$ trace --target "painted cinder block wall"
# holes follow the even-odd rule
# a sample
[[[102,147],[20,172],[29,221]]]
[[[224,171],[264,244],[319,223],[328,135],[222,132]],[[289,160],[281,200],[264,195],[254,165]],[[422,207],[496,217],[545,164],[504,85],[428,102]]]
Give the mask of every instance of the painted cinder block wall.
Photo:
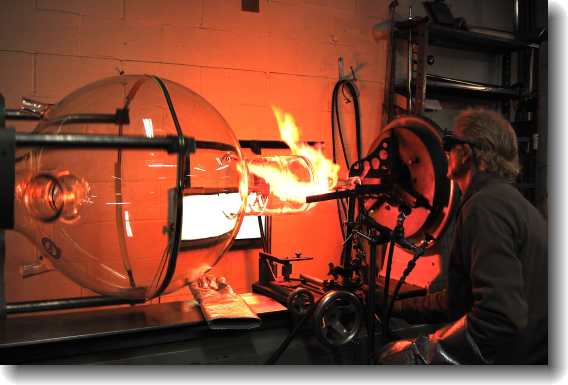
[[[294,115],[305,140],[322,140],[327,144],[325,152],[331,154],[330,102],[333,86],[338,78],[338,58],[343,57],[346,69],[356,68],[361,105],[364,149],[379,133],[385,74],[385,41],[373,38],[372,26],[388,17],[388,1],[364,0],[260,0],[260,13],[243,12],[240,0],[0,0],[0,92],[6,97],[8,107],[17,108],[22,96],[53,103],[74,90],[92,81],[123,72],[127,74],[150,73],[174,80],[194,90],[212,103],[228,122],[240,139],[278,139],[278,131],[270,106],[276,105]],[[328,262],[338,263],[341,242],[335,202],[323,203],[304,215],[273,218],[272,250],[274,254],[289,255],[299,251],[316,259],[302,264],[302,272],[321,276],[327,274]],[[18,268],[37,259],[37,250],[20,235],[10,232],[7,236],[7,298],[9,302],[92,295],[89,291],[78,286],[56,271],[22,280]],[[215,269],[218,274],[225,275],[236,290],[245,292],[257,278],[257,249],[228,252]],[[348,105],[344,117],[347,130],[352,131],[352,115]],[[20,124],[17,129],[31,130],[34,125]]]

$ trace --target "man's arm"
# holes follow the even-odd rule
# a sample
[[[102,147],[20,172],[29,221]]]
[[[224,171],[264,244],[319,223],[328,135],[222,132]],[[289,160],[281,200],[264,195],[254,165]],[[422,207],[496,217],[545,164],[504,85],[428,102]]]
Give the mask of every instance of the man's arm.
[[[392,316],[402,318],[408,322],[413,324],[422,323],[439,323],[448,321],[447,294],[446,289],[438,292],[432,293],[425,296],[419,296],[395,301],[393,307]]]
[[[472,308],[467,314],[467,330],[486,359],[491,361],[495,353],[495,347],[501,341],[512,336],[527,325],[528,319],[528,306],[524,297],[524,283],[522,263],[517,255],[517,239],[519,235],[511,215],[499,202],[489,201],[490,197],[481,197],[467,207],[463,224],[465,246],[470,250],[470,271],[472,286]]]
[[[385,364],[407,364],[411,363],[440,364],[470,364],[493,363],[497,346],[526,326],[528,319],[528,307],[523,294],[524,284],[522,264],[517,255],[516,239],[521,235],[516,231],[514,220],[504,207],[498,206],[498,202],[479,200],[471,203],[464,213],[462,247],[463,252],[467,253],[465,260],[470,262],[470,275],[472,287],[472,307],[464,316],[431,334],[412,341],[397,341],[386,346],[379,356],[379,362]]]

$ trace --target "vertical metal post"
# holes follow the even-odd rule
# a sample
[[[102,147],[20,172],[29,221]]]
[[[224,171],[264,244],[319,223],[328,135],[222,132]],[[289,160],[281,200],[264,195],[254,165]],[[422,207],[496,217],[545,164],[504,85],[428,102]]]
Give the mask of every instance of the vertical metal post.
[[[368,331],[368,355],[370,364],[374,364],[375,358],[375,303],[376,287],[377,267],[376,256],[377,240],[372,236],[370,242],[370,251],[369,272],[367,300],[368,306],[367,333]]]
[[[272,216],[265,216],[264,234],[263,247],[263,251],[270,254],[272,252],[271,248],[272,244]],[[252,144],[251,151],[256,155],[262,155],[262,145],[258,143],[259,144]],[[261,227],[261,220],[259,224]]]
[[[514,18],[513,20],[515,37],[517,37],[518,39],[519,31],[519,0],[514,0]]]
[[[538,142],[535,159],[536,166],[535,175],[535,204],[545,218],[548,218],[548,180],[547,176],[548,148],[548,57],[548,40],[540,43],[540,47],[537,53],[538,57],[537,66],[537,105],[536,122],[538,138]]]
[[[511,52],[506,52],[508,53],[503,54],[502,63],[502,76],[501,83],[503,87],[507,87],[511,85]],[[511,114],[511,103],[509,99],[504,99],[502,107],[502,112],[505,117],[510,121],[512,117]]]
[[[343,246],[341,261],[341,265],[343,266],[345,272],[344,277],[344,284],[347,288],[351,286],[352,270],[352,237],[348,237]],[[350,194],[348,201],[348,209],[346,235],[352,234],[355,226],[355,207],[357,202],[357,198],[354,194]]]
[[[9,228],[10,221],[3,218],[0,224],[0,320],[6,318],[5,279],[5,228]],[[0,94],[0,161],[0,175],[5,176],[4,174],[13,174],[14,170],[9,170],[10,167],[13,166],[13,162],[5,162],[3,158],[11,155],[3,154],[9,150],[1,143],[4,141],[7,131],[5,133],[5,101],[3,95]],[[4,180],[0,180],[0,190],[6,190],[10,189],[11,181]],[[0,199],[9,199],[2,191],[0,193]],[[7,207],[2,207],[5,209],[10,207],[11,203],[6,202]],[[5,167],[6,169],[2,171],[1,167]],[[6,213],[0,213],[0,215],[6,215]],[[0,204],[4,204],[1,201]]]
[[[409,23],[407,45],[408,43],[407,52],[407,90],[408,94],[407,103],[407,111],[409,114],[412,113],[413,107],[412,83],[413,67],[414,58],[413,57],[413,49],[412,28],[413,30],[412,21],[412,6],[410,6],[408,19]]]
[[[268,253],[272,253],[271,247],[272,245],[272,217],[270,216],[266,216],[265,219],[265,232],[266,252]]]
[[[396,57],[396,46],[395,42],[398,37],[398,32],[395,25],[395,11],[398,3],[396,0],[391,2],[389,6],[390,17],[390,22],[391,24],[387,49],[386,76],[385,83],[382,118],[383,116],[383,126],[390,122],[395,115],[394,110],[394,87],[395,79]]]
[[[421,115],[424,113],[424,107],[426,96],[427,79],[426,74],[426,69],[428,45],[428,26],[427,21],[423,20],[416,24],[416,34],[415,38],[416,46],[416,58],[415,93],[413,109],[409,113]]]

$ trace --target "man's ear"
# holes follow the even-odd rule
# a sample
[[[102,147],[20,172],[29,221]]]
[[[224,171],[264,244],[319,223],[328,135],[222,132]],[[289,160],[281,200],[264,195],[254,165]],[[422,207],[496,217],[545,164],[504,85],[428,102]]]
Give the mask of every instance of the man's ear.
[[[461,146],[462,152],[462,159],[464,164],[472,161],[473,156],[472,151],[472,149],[470,145],[463,145]]]

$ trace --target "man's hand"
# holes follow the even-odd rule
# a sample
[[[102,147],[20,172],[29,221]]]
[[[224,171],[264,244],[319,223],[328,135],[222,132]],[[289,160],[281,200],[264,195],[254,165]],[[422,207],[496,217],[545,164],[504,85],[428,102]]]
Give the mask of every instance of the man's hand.
[[[399,364],[403,365],[416,364],[436,364],[440,365],[475,364],[485,364],[489,363],[482,355],[477,345],[469,333],[467,325],[468,325],[467,316],[466,315],[454,322],[443,327],[431,334],[419,337],[413,340],[402,340],[393,342],[386,345],[381,351],[378,356],[377,363],[388,365]]]

